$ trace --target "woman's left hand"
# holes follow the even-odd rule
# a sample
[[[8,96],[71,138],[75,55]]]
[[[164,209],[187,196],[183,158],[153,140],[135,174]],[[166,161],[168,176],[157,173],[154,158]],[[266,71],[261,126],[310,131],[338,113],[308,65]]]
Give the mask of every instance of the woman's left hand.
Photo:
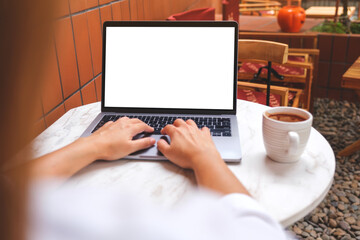
[[[140,120],[138,119],[130,119],[126,117],[122,117],[115,122],[108,122],[102,127],[87,138],[92,144],[98,154],[98,159],[107,160],[114,160],[119,159],[139,150],[145,149],[150,147],[155,144],[155,139],[150,137],[140,138],[142,139],[133,140],[134,136],[142,132],[148,132],[150,133],[154,131],[154,129]]]

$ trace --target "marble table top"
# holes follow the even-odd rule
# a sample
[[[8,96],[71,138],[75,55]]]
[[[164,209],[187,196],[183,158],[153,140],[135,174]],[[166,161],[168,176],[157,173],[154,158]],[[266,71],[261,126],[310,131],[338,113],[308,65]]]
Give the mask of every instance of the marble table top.
[[[285,227],[290,225],[310,213],[324,198],[331,186],[335,170],[335,157],[330,145],[318,131],[312,129],[308,144],[304,153],[299,161],[295,163],[285,164],[274,162],[267,157],[262,139],[262,113],[267,107],[259,104],[238,100],[237,113],[243,158],[241,164],[228,164],[229,168],[241,181],[255,199],[276,219]],[[192,171],[182,169],[167,161],[139,161],[120,160],[112,162],[97,161],[82,170],[66,183],[81,187],[87,186],[103,187],[116,186],[131,186],[132,190],[148,197],[155,202],[167,207],[171,207],[195,189],[196,182]],[[75,108],[70,110],[36,138],[33,143],[34,157],[40,156],[58,149],[77,139],[100,111],[100,102]]]

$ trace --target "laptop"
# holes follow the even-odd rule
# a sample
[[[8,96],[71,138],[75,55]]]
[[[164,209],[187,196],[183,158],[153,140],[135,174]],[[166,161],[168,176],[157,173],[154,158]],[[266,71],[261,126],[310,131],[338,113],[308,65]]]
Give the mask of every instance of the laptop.
[[[165,137],[171,143],[171,139],[161,135],[160,131],[165,125],[170,124],[177,118],[192,119],[196,122],[199,128],[206,126],[210,129],[214,142],[223,159],[227,162],[241,162],[241,152],[236,113],[237,81],[237,58],[238,26],[236,22],[228,21],[197,22],[161,21],[153,22],[149,21],[119,22],[105,22],[103,29],[102,86],[101,112],[83,133],[82,137],[88,136],[98,129],[108,121],[115,121],[124,116],[131,118],[138,118],[156,129],[151,136],[157,140]],[[167,160],[155,147],[130,154],[126,159],[157,160]]]

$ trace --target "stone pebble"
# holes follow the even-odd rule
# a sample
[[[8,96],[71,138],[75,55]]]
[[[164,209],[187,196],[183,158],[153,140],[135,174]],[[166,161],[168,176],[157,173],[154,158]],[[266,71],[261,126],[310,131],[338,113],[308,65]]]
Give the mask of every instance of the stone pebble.
[[[347,157],[336,157],[336,167],[333,184],[328,194],[318,207],[307,216],[292,225],[289,229],[298,239],[335,240],[360,239],[360,160],[360,150],[352,155]],[[360,102],[354,103],[346,101],[336,101],[323,98],[314,100],[313,121],[313,127],[321,133],[327,140],[336,154],[347,146],[359,139],[360,135]]]

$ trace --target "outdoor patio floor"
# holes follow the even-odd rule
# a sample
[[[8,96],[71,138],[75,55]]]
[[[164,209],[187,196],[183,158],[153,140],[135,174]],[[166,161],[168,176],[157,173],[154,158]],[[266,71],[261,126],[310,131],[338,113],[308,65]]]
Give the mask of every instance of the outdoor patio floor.
[[[336,170],[333,184],[328,194],[320,205],[311,213],[303,219],[289,227],[289,231],[295,234],[298,239],[339,239],[343,240],[348,239],[360,239],[360,183],[360,150],[349,157],[336,157]],[[341,150],[358,139],[360,135],[360,102],[354,103],[343,101],[337,101],[326,99],[316,99],[314,103],[314,119],[313,126],[328,140],[334,151],[335,155]]]

